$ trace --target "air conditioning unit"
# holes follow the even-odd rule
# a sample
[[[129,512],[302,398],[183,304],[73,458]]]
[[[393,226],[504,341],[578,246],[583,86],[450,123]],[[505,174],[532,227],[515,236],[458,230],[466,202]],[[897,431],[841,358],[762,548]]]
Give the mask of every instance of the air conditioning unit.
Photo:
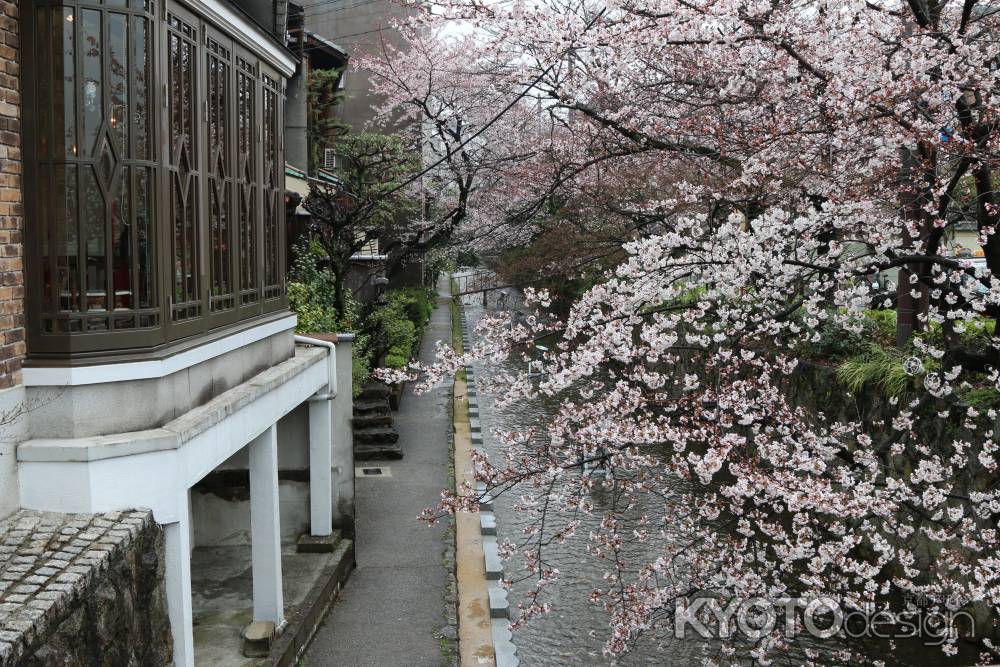
[[[323,154],[323,168],[333,170],[338,169],[341,165],[339,156],[336,153],[334,149],[326,148]]]

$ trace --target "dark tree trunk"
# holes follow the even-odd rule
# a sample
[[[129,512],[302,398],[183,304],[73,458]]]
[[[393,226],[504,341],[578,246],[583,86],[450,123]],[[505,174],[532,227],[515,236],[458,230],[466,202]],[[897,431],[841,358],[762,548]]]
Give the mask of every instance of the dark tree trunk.
[[[334,289],[334,305],[337,312],[338,320],[342,322],[345,317],[346,306],[345,287],[344,283],[346,272],[341,268],[335,266],[331,268],[335,278]]]

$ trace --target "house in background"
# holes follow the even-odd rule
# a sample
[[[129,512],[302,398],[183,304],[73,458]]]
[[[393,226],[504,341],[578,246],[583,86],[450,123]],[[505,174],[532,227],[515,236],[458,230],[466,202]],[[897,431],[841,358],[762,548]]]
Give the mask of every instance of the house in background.
[[[192,563],[198,547],[245,548],[252,572],[252,617],[282,630],[287,612],[282,587],[282,551],[304,534],[315,541],[353,528],[350,336],[326,341],[296,337],[286,297],[285,162],[285,90],[300,63],[286,44],[287,2],[256,0],[3,0],[0,4],[3,75],[0,79],[0,255],[0,420],[6,433],[0,448],[0,513],[27,527],[17,512],[93,514],[148,507],[161,534],[173,664],[194,665]],[[28,626],[10,650],[33,651],[39,629]],[[34,590],[12,602],[29,607],[44,590]],[[40,576],[45,567],[20,563],[15,571]],[[220,485],[243,490],[218,494]],[[14,567],[5,554],[0,569]]]
[[[334,90],[341,90],[345,80],[345,72],[349,62],[349,52],[342,47],[318,33],[308,29],[305,23],[305,14],[302,6],[290,2],[287,34],[289,39],[289,48],[300,61],[300,65],[288,83],[285,124],[286,148],[285,159],[292,167],[312,175],[319,169],[336,169],[335,153],[323,154],[312,143],[317,128],[310,128],[311,116],[319,111],[309,109],[309,83],[311,74],[322,71],[332,72],[335,77],[333,84]],[[334,113],[330,109],[325,113]]]
[[[349,59],[349,52],[328,39],[306,28],[304,7],[290,3],[288,25],[289,47],[300,59],[300,66],[288,84],[285,124],[286,146],[286,187],[288,191],[288,262],[294,261],[293,252],[311,234],[311,215],[301,203],[308,194],[311,181],[333,185],[338,183],[337,171],[341,168],[342,157],[338,155],[335,147],[317,144],[319,129],[313,126],[317,113],[339,119],[341,105],[345,103],[346,96],[336,105],[310,108],[310,72],[327,71],[336,74],[331,89],[325,95],[342,95]],[[378,278],[383,275],[386,256],[379,254],[378,240],[374,239],[360,252],[355,255],[347,280],[349,289],[358,301],[369,304],[376,299]]]
[[[946,242],[955,257],[964,258],[984,258],[984,252],[980,240],[980,235],[976,221],[969,219],[961,219],[954,224],[952,232]]]
[[[402,38],[392,26],[392,22],[405,20],[411,13],[403,4],[387,0],[300,0],[304,29],[336,44],[350,54],[378,53],[383,43],[399,48],[403,46]],[[353,69],[344,76],[341,86],[346,98],[337,108],[339,118],[356,132],[364,131],[374,116],[372,106],[380,101],[373,93],[367,72]]]
[[[306,31],[322,36],[352,54],[378,54],[385,43],[396,49],[406,45],[392,23],[404,21],[412,14],[403,4],[389,0],[301,0],[303,24]],[[376,292],[375,281],[383,277],[388,278],[391,287],[419,286],[426,283],[423,243],[431,232],[426,224],[427,213],[425,205],[420,211],[419,220],[411,221],[410,230],[398,238],[380,238],[377,245],[358,255],[351,279],[352,290],[363,300],[373,299]],[[412,137],[415,145],[421,143],[421,129],[418,123],[401,123],[389,128],[371,127],[375,115],[372,107],[381,101],[373,92],[368,73],[364,69],[349,68],[340,83],[343,99],[336,107],[337,117],[354,132],[373,131],[391,132]]]

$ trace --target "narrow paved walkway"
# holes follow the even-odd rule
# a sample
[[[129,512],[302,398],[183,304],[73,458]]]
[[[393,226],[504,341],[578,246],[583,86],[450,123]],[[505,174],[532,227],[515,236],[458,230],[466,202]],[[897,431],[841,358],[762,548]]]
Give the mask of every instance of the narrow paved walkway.
[[[394,419],[404,456],[403,460],[371,462],[389,468],[391,477],[359,477],[356,481],[357,522],[356,527],[356,567],[340,597],[321,626],[302,664],[309,666],[435,667],[447,663],[435,634],[446,625],[445,596],[448,577],[443,559],[448,536],[444,524],[430,528],[415,519],[423,508],[436,504],[449,481],[451,419],[449,409],[450,382],[418,397],[409,386]],[[421,361],[432,361],[435,340],[451,341],[451,323],[447,277],[439,283],[439,306],[434,310],[419,353]]]

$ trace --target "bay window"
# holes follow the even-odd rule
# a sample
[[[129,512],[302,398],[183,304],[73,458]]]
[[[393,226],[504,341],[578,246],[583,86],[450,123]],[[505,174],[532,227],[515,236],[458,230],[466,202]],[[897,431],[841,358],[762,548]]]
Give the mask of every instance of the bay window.
[[[36,0],[23,4],[24,134],[28,348],[30,357],[77,359],[162,350],[205,334],[245,326],[287,308],[285,293],[282,123],[283,77],[256,51],[181,4],[159,0],[89,0],[84,2]]]

